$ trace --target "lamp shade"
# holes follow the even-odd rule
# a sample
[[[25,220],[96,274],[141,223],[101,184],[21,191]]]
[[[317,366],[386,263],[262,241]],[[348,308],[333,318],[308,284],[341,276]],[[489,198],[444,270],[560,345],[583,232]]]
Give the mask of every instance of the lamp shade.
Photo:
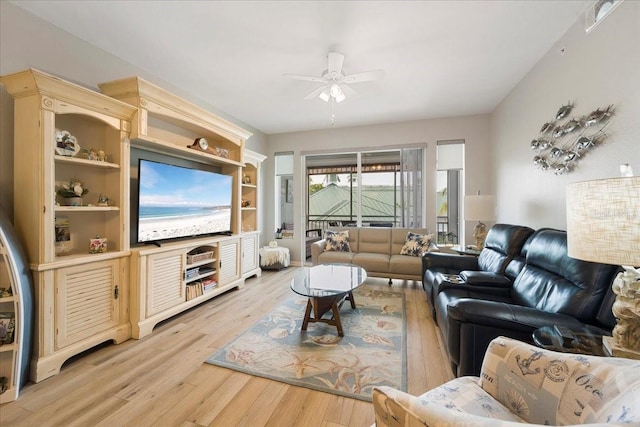
[[[472,221],[490,221],[496,219],[496,197],[492,195],[471,195],[469,196],[465,196],[464,202],[465,220]]]
[[[640,177],[621,177],[573,183],[568,186],[566,199],[568,252],[569,256],[581,260],[627,266],[640,266]]]

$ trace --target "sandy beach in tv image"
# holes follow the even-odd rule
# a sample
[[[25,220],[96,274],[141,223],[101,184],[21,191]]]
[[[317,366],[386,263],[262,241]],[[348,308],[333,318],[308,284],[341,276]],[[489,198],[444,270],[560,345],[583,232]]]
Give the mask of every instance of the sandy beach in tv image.
[[[139,175],[138,242],[144,242],[230,231],[231,219],[231,177],[224,175],[154,162],[141,161]]]

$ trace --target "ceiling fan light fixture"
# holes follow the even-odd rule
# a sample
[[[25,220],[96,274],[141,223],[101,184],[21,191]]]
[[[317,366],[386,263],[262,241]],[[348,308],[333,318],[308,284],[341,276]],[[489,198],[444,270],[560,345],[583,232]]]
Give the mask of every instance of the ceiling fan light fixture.
[[[324,102],[328,102],[330,98],[330,93],[325,89],[318,95],[320,99],[324,101]]]
[[[338,98],[338,96],[342,95],[342,90],[339,84],[335,83],[333,83],[330,87],[330,88],[329,92],[332,97],[337,98]]]
[[[344,93],[340,92],[335,98],[337,103],[339,103],[346,99],[346,95],[345,97]]]

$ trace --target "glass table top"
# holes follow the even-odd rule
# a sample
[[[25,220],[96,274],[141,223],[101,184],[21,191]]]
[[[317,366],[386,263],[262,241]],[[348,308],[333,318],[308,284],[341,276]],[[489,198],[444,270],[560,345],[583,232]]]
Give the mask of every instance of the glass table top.
[[[342,294],[350,292],[362,284],[367,278],[366,272],[363,268],[349,264],[322,264],[311,267],[306,267],[294,276],[290,284],[291,289],[297,294],[308,297],[322,297]]]
[[[534,343],[540,347],[555,351],[574,353],[579,353],[602,356],[606,356],[602,343],[602,331],[596,328],[592,328],[587,325],[581,328],[569,328],[555,325],[553,326],[544,326],[539,328],[534,331],[532,336]]]

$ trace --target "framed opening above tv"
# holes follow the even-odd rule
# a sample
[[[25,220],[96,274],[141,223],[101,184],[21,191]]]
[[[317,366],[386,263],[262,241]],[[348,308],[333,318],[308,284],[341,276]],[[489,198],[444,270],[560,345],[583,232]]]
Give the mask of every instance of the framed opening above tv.
[[[168,240],[216,234],[230,234],[231,230],[233,177],[209,170],[201,170],[196,164],[183,166],[139,157],[138,165],[137,201],[134,212],[136,228],[136,243],[160,242]]]

